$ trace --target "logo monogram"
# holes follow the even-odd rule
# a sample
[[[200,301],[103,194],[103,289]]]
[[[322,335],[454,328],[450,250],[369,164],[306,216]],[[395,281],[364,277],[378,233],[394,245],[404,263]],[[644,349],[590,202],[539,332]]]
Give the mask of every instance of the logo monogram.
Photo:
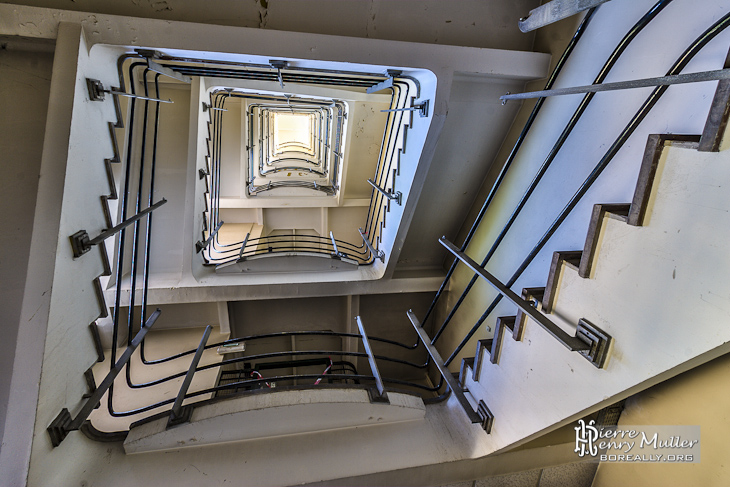
[[[582,419],[578,421],[578,425],[574,428],[576,432],[576,446],[574,451],[579,454],[579,458],[588,454],[595,457],[598,453],[598,449],[595,443],[598,439],[599,435],[598,429],[594,426],[596,421],[592,420],[587,424]]]

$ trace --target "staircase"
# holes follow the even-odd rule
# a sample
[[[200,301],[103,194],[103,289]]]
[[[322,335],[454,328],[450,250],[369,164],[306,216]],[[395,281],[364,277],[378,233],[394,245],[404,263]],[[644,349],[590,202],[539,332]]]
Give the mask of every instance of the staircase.
[[[479,340],[474,357],[463,360],[459,380],[475,404],[484,400],[495,418],[491,432],[503,447],[512,446],[579,418],[730,351],[730,332],[726,325],[730,304],[730,287],[722,273],[715,270],[726,257],[726,243],[730,237],[730,211],[725,184],[730,179],[729,152],[699,152],[701,136],[651,135],[648,140],[633,200],[625,204],[595,204],[583,250],[555,251],[545,287],[523,289],[521,296],[568,334],[575,334],[578,321],[588,319],[613,338],[604,363],[598,368],[577,353],[571,353],[524,312],[496,319],[493,338]],[[725,106],[726,100],[717,98],[715,104]]]

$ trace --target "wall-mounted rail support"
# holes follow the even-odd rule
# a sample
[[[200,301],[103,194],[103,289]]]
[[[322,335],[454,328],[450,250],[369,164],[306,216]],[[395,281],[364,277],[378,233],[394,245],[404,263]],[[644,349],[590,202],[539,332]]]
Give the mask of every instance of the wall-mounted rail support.
[[[105,98],[105,93],[132,98],[162,103],[174,103],[173,101],[147,97],[113,90],[105,89],[99,80],[86,78],[90,102],[91,101],[103,101]]]
[[[199,241],[195,243],[196,250],[196,254],[207,248],[207,247],[218,232],[224,222],[220,221],[214,230],[205,241]]]
[[[407,315],[420,339],[440,373],[457,399],[472,423],[481,423],[485,420],[477,412],[473,410],[458,381],[448,369],[436,348],[431,344],[431,340],[412,310],[408,310]]]
[[[214,107],[210,104],[205,102],[202,102],[202,108],[203,112],[205,112],[209,110],[219,111],[226,112],[229,110],[227,109]]]
[[[380,251],[376,251],[369,240],[365,235],[363,228],[358,228],[358,231],[365,244],[368,248],[374,258],[379,258],[384,264],[385,258],[385,252],[381,250]]]
[[[72,418],[67,408],[63,408],[59,414],[48,427],[47,430],[51,438],[52,445],[56,447],[63,441],[70,431],[78,430],[87,419],[90,414],[97,406],[106,392],[112,385],[116,377],[127,364],[133,353],[142,341],[161,313],[161,309],[157,309],[147,320],[133,339],[131,343],[123,353],[101,383],[89,397],[74,419]]]
[[[367,182],[376,190],[389,200],[394,200],[399,206],[402,205],[402,194],[400,191],[394,192],[389,192],[383,189],[376,184],[371,179],[367,179]]]
[[[388,112],[411,111],[417,111],[421,117],[427,117],[429,110],[429,100],[426,100],[421,103],[413,105],[412,107],[392,109],[387,109],[379,110],[382,112]]]
[[[371,390],[371,400],[374,402],[378,402],[389,403],[389,399],[385,390],[384,384],[378,368],[376,362],[374,355],[360,316],[355,316],[356,320],[361,338],[362,338],[363,346],[367,354],[372,373],[375,379],[377,392]]]
[[[288,67],[288,62],[284,60],[270,60],[269,62],[272,68],[276,69],[279,83],[281,88],[284,87],[283,83],[283,79],[282,75],[281,70]]]
[[[377,93],[378,92],[387,89],[392,88],[394,82],[394,78],[400,76],[402,73],[402,71],[396,70],[387,70],[388,78],[366,89],[367,94]]]
[[[74,257],[77,258],[91,250],[94,245],[97,245],[124,228],[130,225],[161,206],[168,201],[164,198],[158,202],[112,228],[105,231],[93,239],[90,239],[86,230],[80,230],[69,237],[70,238]]]
[[[212,329],[211,325],[207,325],[195,354],[193,358],[174,402],[168,422],[168,426],[185,422],[190,419],[187,414],[181,414],[184,399],[188,391],[203,353]],[[187,411],[192,411],[188,407]]]
[[[508,299],[524,313],[539,324],[552,336],[571,351],[579,352],[598,368],[604,366],[611,340],[610,336],[584,319],[580,320],[575,336],[569,335],[539,311],[528,301],[523,299],[461,251],[444,237],[440,237],[439,242],[464,264],[494,287],[501,295]]]

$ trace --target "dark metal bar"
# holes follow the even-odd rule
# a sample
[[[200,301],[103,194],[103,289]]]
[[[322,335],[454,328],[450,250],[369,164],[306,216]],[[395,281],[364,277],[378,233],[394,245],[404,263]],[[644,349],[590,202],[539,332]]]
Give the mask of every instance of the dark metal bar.
[[[66,429],[68,431],[77,430],[81,425],[100,402],[103,396],[112,385],[116,377],[122,369],[129,361],[133,353],[161,314],[161,310],[157,309],[150,317],[134,338],[130,344],[104,379],[97,387],[93,394],[89,398],[76,416]]]
[[[464,253],[459,250],[454,244],[448,241],[445,237],[440,237],[439,242],[451,252],[456,257],[470,268],[470,269],[488,282],[504,296],[516,305],[521,310],[531,318],[540,324],[544,328],[555,338],[567,348],[572,351],[578,351],[590,349],[590,345],[575,337],[568,334],[537,310],[527,301],[523,299],[502,283],[494,276],[481,267]]]
[[[78,257],[89,251],[95,245],[97,245],[114,234],[132,224],[161,206],[168,201],[164,198],[162,200],[140,212],[134,216],[122,222],[114,227],[103,232],[93,239],[88,239],[88,234],[85,230],[81,230],[70,237],[71,240],[74,257]]]
[[[127,93],[113,90],[104,90],[105,93],[109,93],[115,95],[149,101],[163,103],[174,103],[173,101],[147,97]]]
[[[159,74],[164,75],[170,78],[187,83],[191,83],[192,79],[188,76],[184,75],[164,66],[161,65],[153,61],[149,58],[147,58],[147,63],[149,70]]]
[[[202,102],[202,106],[203,112],[210,110],[217,111],[227,112],[229,110],[228,109],[213,107],[209,104],[204,102]]]
[[[136,215],[112,228],[103,232],[98,236],[89,242],[90,245],[96,245],[116,233],[123,228],[126,227],[140,219],[166,203],[167,199],[163,198],[153,205],[141,211]]]
[[[429,100],[426,100],[420,104],[416,104],[411,107],[391,109],[387,109],[379,110],[382,112],[394,112],[413,111],[417,111],[421,117],[427,117],[429,109]]]
[[[381,402],[389,402],[389,400],[379,371],[377,365],[374,355],[360,316],[356,316],[356,320],[364,348],[367,354],[371,370],[375,378],[378,395],[375,399]]]
[[[239,254],[239,260],[243,258],[243,254],[245,250],[246,245],[247,245],[250,234],[251,233],[247,233],[241,245],[240,251]]]
[[[214,230],[205,241],[206,242],[200,241],[196,242],[196,252],[198,253],[208,247],[208,246],[212,240],[218,232],[224,222],[220,221]]]
[[[147,315],[148,292],[150,272],[152,215],[150,215],[146,222],[145,233],[146,237],[143,260],[144,260],[143,275],[142,301],[140,313],[140,322],[143,323]],[[160,104],[155,104],[155,120],[153,138],[152,156],[150,166],[150,182],[148,196],[148,205],[152,205],[152,201],[155,187],[155,181],[159,124]],[[143,364],[148,365],[148,363],[145,359],[145,347],[143,341],[140,345],[140,358]],[[157,73],[154,79],[156,98],[160,96],[159,87],[159,79],[160,73]],[[145,92],[147,95],[147,85],[145,85]]]
[[[677,84],[683,84],[708,81],[730,79],[730,69],[722,69],[720,70],[704,71],[700,72],[681,74],[658,77],[616,82],[555,89],[503,95],[499,98],[504,101],[516,99],[524,99],[565,95],[590,93],[647,87],[666,86]]]
[[[385,252],[381,250],[380,251],[376,251],[367,237],[366,237],[362,228],[358,228],[358,231],[365,244],[369,250],[372,256],[379,259],[384,263],[385,259]]]
[[[330,231],[330,237],[332,245],[334,250],[334,254],[338,256],[341,255],[339,251],[338,250],[335,238],[332,231]]]
[[[194,375],[203,353],[212,329],[211,325],[208,325],[205,330],[193,359],[181,386],[172,408],[171,413],[170,420],[173,421],[179,417],[183,401],[191,384]]]
[[[469,419],[473,423],[481,423],[482,419],[472,408],[467,399],[461,387],[457,381],[444,363],[440,355],[435,346],[431,344],[430,338],[419,322],[412,310],[408,310],[407,315],[419,337],[439,371],[442,377],[447,383],[450,390],[454,393]]]

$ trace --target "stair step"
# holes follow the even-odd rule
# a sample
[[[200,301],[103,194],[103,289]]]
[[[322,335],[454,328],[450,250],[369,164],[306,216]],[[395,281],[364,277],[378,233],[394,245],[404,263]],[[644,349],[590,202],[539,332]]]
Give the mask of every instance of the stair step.
[[[675,146],[691,148],[699,148],[700,136],[694,135],[650,134],[648,138],[640,169],[636,187],[632,201],[627,224],[634,226],[642,226],[643,224],[657,169],[664,147],[668,144]]]
[[[724,135],[730,113],[730,80],[720,80],[718,84],[703,132],[697,149],[702,152],[718,152]],[[724,68],[730,68],[730,50],[724,64]]]
[[[545,294],[545,287],[537,287],[533,288],[523,288],[522,293],[522,298],[532,303],[536,309],[542,309],[542,301]],[[527,320],[527,316],[523,311],[518,310],[513,331],[513,338],[517,341],[521,341],[524,334],[524,327]]]
[[[472,374],[473,380],[478,380],[479,374],[481,370],[482,364],[484,360],[484,352],[490,354],[492,349],[494,340],[492,339],[480,339],[477,343],[475,358],[475,362],[472,370]]]
[[[560,274],[563,264],[570,266],[577,271],[579,267],[582,254],[582,251],[554,251],[549,274],[542,303],[542,310],[547,314],[552,312]]]
[[[505,330],[509,331],[513,339],[515,339],[514,335],[515,325],[517,321],[517,315],[509,316],[498,317],[496,321],[494,336],[490,353],[490,363],[497,364],[501,355],[501,351],[504,339]]]
[[[463,358],[461,364],[458,379],[459,383],[463,388],[465,384],[467,374],[469,369],[474,370],[475,364],[475,357],[466,357],[468,358]]]
[[[630,204],[596,204],[594,207],[585,242],[578,271],[580,277],[585,278],[590,277],[593,262],[600,238],[604,217],[612,218],[628,222],[628,217],[630,210]]]

